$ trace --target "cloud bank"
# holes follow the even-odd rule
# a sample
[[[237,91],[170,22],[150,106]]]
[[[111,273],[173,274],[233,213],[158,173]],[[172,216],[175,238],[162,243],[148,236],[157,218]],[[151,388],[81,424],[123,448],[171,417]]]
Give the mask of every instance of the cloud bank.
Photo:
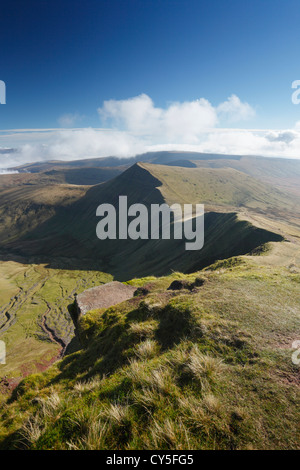
[[[20,173],[19,172],[15,170],[4,169],[0,169],[0,175],[16,174]]]
[[[49,160],[73,160],[86,158],[112,156],[127,157],[150,151],[161,150],[175,150],[244,155],[257,155],[296,158],[300,158],[300,123],[296,123],[294,129],[276,130],[264,130],[229,128],[232,123],[252,121],[255,116],[255,110],[247,103],[242,101],[234,94],[225,101],[216,106],[203,98],[192,101],[171,103],[165,108],[157,107],[148,95],[142,94],[125,100],[106,100],[98,110],[101,128],[14,130],[0,132],[0,147],[6,148],[10,146],[16,148],[16,152],[10,153],[0,152],[0,168],[8,168],[30,162]],[[59,124],[70,127],[79,117],[75,115],[66,114],[59,119]]]
[[[105,101],[102,107],[97,110],[103,122],[108,123],[114,127],[121,128],[135,135],[151,137],[153,141],[159,139],[165,142],[178,143],[199,143],[199,139],[201,134],[204,130],[214,128],[221,121],[225,121],[235,122],[252,118],[255,116],[255,110],[247,103],[242,103],[236,95],[231,96],[217,107],[213,107],[209,101],[203,98],[193,101],[180,103],[178,102],[172,103],[165,109],[160,108],[155,106],[151,98],[144,94],[125,100],[111,100]]]

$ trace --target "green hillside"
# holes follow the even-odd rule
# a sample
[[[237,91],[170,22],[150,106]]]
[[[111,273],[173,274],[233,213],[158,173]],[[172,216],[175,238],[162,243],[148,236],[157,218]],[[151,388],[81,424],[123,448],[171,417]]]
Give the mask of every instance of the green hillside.
[[[223,167],[212,167],[208,157],[200,161],[208,167],[190,166],[173,166],[174,154],[151,156],[171,165],[153,164],[146,162],[136,164],[109,181],[91,187],[65,183],[66,169],[43,168],[43,173],[10,175],[0,180],[1,201],[0,262],[0,337],[7,345],[7,364],[0,366],[0,449],[11,449],[294,449],[299,448],[299,367],[291,360],[300,325],[300,253],[299,200],[290,183],[292,165],[285,175],[288,190],[265,181],[241,168],[226,167],[225,157],[213,159]],[[96,207],[102,203],[112,203],[117,209],[119,195],[128,195],[128,205],[138,202],[149,206],[153,203],[205,203],[205,245],[199,252],[185,251],[184,240],[117,240],[99,241],[96,237]],[[134,298],[108,309],[95,310],[78,319],[73,301],[75,294],[93,286],[110,281],[113,277],[130,283],[138,288]],[[282,173],[275,175],[276,162],[271,164],[270,176],[282,179]],[[235,157],[231,161],[241,164],[243,157]]]
[[[91,312],[79,320],[77,327],[83,348],[53,365],[46,373],[32,375],[22,381],[0,413],[0,448],[59,449],[232,449],[299,449],[299,368],[291,362],[292,344],[299,330],[300,278],[293,270],[282,266],[267,266],[251,257],[238,257],[212,266],[207,270],[186,276],[178,273],[162,278],[134,279],[131,284],[145,287],[140,296],[109,309]]]
[[[194,162],[197,167],[202,168],[230,168],[235,169],[269,184],[283,191],[300,196],[299,180],[300,176],[300,163],[298,159],[266,158],[262,158],[251,156],[245,156],[238,159],[226,158],[220,160],[216,159],[204,160],[198,160]]]
[[[280,215],[287,218],[292,215],[300,213],[299,204],[300,200],[297,196],[292,197],[288,194],[280,190],[275,186],[261,182],[259,179],[249,176],[243,172],[232,168],[190,168],[170,167],[159,165],[143,164],[143,167],[153,174],[161,183],[161,192],[169,204],[179,200],[185,203],[196,203],[201,201],[210,207],[228,208],[246,208],[258,212],[262,212],[270,216],[274,215],[276,216]]]

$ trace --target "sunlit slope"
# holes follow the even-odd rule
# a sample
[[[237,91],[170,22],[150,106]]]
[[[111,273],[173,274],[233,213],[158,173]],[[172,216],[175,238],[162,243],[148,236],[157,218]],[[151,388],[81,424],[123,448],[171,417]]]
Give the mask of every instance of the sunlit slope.
[[[164,198],[169,203],[180,201],[186,203],[203,203],[210,207],[218,207],[225,210],[232,208],[246,208],[269,215],[281,215],[287,218],[296,214],[300,215],[300,198],[291,196],[271,185],[267,184],[240,171],[230,168],[192,168],[168,167],[161,165],[142,164],[144,168],[148,169],[155,177],[161,181],[161,185],[160,189]]]
[[[194,164],[200,168],[230,168],[235,169],[267,183],[278,189],[296,195],[300,198],[300,159],[267,158],[262,158],[251,156],[249,157],[245,156],[237,159],[233,159],[229,157],[221,159],[194,160]]]
[[[207,170],[183,168],[146,164],[136,164],[116,178],[106,183],[92,187],[87,191],[86,195],[73,204],[60,208],[56,215],[25,235],[22,239],[7,245],[7,249],[26,256],[35,255],[44,256],[46,262],[57,263],[58,258],[68,259],[69,267],[95,267],[102,271],[111,273],[123,280],[137,275],[163,274],[175,269],[187,271],[205,266],[218,259],[246,253],[265,242],[282,240],[282,236],[260,227],[256,228],[249,223],[238,219],[234,212],[245,207],[266,212],[270,209],[275,213],[288,203],[291,211],[293,205],[286,196],[235,170]],[[149,206],[154,203],[172,202],[185,203],[205,203],[210,211],[205,217],[205,245],[201,251],[191,252],[185,250],[185,242],[181,240],[110,240],[100,241],[96,236],[96,209],[100,203],[111,203],[118,209],[119,195],[127,195],[129,205],[138,202]]]

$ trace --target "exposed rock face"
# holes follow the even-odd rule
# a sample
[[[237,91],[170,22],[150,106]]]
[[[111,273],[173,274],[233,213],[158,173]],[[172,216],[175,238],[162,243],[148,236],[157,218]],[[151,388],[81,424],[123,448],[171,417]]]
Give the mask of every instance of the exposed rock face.
[[[108,283],[88,289],[83,292],[77,296],[75,301],[77,306],[78,315],[85,315],[88,311],[101,308],[107,308],[129,299],[133,297],[136,287],[131,286],[123,284],[117,281],[113,281]]]

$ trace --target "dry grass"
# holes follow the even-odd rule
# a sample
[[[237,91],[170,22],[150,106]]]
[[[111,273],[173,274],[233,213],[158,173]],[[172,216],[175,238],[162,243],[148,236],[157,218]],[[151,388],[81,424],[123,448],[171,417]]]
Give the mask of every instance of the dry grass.
[[[20,432],[21,438],[25,445],[35,444],[42,435],[46,428],[49,423],[50,422],[59,418],[60,416],[60,412],[65,406],[65,402],[62,401],[57,392],[52,391],[52,393],[49,397],[45,398],[36,398],[35,400],[39,405],[39,409],[36,414],[32,414],[29,418],[23,425]]]
[[[150,359],[157,355],[158,351],[159,351],[159,347],[158,343],[154,340],[150,339],[146,339],[146,340],[138,344],[135,348],[135,353],[136,355],[139,359],[144,360]]]
[[[167,394],[171,392],[173,388],[174,380],[172,375],[169,369],[162,367],[159,368],[154,370],[153,370],[150,375],[146,377],[145,381],[148,387],[157,391],[164,394]]]
[[[143,386],[139,389],[137,389],[132,392],[133,403],[143,408],[147,413],[152,414],[152,412],[155,408],[156,404],[161,398],[160,394],[156,391],[145,386]]]
[[[80,381],[76,382],[73,389],[75,393],[81,394],[82,393],[94,390],[99,387],[104,377],[101,379],[98,377],[96,376],[86,381]]]
[[[154,370],[148,375],[144,374],[139,383],[139,387],[133,390],[132,395],[134,403],[142,407],[147,413],[151,415],[155,408],[163,408],[166,401],[165,398],[172,395],[172,393],[176,391],[176,387],[172,373],[165,367],[161,367]]]
[[[40,418],[39,414],[38,416],[33,416],[26,421],[23,425],[20,433],[22,442],[24,440],[24,444],[29,447],[29,445],[34,444],[41,436],[43,431],[42,428],[42,424]]]
[[[192,447],[190,438],[189,433],[186,427],[180,418],[177,422],[167,417],[163,422],[159,422],[155,420],[151,423],[150,432],[150,439],[147,444],[150,449],[163,449],[178,450],[191,449]]]
[[[141,301],[140,305],[147,311],[149,315],[153,315],[163,307],[163,304],[159,301],[156,299],[150,297]]]
[[[144,381],[145,375],[145,365],[139,361],[135,359],[129,361],[129,366],[124,372],[125,377],[126,377],[131,380],[134,385],[139,384]]]
[[[151,414],[155,407],[160,405],[164,400],[164,397],[170,395],[175,391],[176,387],[174,382],[174,378],[170,370],[164,366],[153,370],[147,374],[143,370],[143,374],[139,374],[139,370],[135,362],[133,369],[134,371],[134,388],[132,395],[134,403],[142,407],[147,413]]]
[[[122,405],[118,403],[114,403],[112,404],[111,404],[106,407],[101,411],[100,416],[108,421],[109,423],[114,424],[118,426],[122,426],[126,424],[128,421],[129,413],[130,409],[129,405]]]
[[[75,416],[71,421],[77,428],[79,437],[76,439],[67,443],[68,448],[74,450],[101,450],[106,448],[106,441],[108,438],[111,442],[114,439],[116,434],[124,432],[126,426],[130,424],[130,406],[116,402],[111,404],[105,404],[102,408],[97,410],[96,405],[78,411]]]
[[[143,391],[156,391],[165,394],[170,393],[174,386],[174,379],[172,374],[170,370],[165,366],[152,370],[149,374],[145,369],[144,363],[136,360],[132,360],[129,367],[125,372],[125,376],[131,380],[136,390],[136,387],[140,387]]]
[[[177,366],[179,366],[188,362],[190,354],[190,349],[188,344],[183,342],[182,342],[172,351],[172,355],[168,362],[172,367]]]
[[[203,404],[206,410],[211,413],[213,414],[220,415],[222,411],[223,408],[221,403],[218,397],[217,397],[211,393],[209,393],[203,397]]]
[[[107,424],[98,419],[94,419],[89,422],[89,426],[87,431],[85,435],[76,441],[72,441],[67,443],[68,448],[71,450],[102,450],[104,447],[108,428]]]
[[[207,436],[215,432],[216,427],[224,432],[229,431],[227,420],[227,416],[222,416],[222,408],[217,399],[211,395],[208,399],[199,399],[192,397],[187,398],[183,397],[178,400],[178,404],[183,421],[189,429],[197,433],[203,433]]]
[[[131,323],[130,327],[130,331],[141,338],[147,337],[151,337],[153,336],[155,331],[158,327],[158,322],[154,321],[147,321],[145,322],[137,322]]]
[[[184,421],[197,423],[198,426],[202,427],[205,423],[205,418],[206,418],[202,400],[192,396],[188,398],[186,397],[182,397],[178,399],[178,404],[181,414],[185,420]]]
[[[191,372],[195,379],[199,381],[203,389],[208,388],[211,382],[216,379],[217,376],[220,375],[224,367],[223,361],[209,355],[204,354],[200,352],[198,347],[194,346],[190,353],[189,359],[186,364],[187,369]]]

